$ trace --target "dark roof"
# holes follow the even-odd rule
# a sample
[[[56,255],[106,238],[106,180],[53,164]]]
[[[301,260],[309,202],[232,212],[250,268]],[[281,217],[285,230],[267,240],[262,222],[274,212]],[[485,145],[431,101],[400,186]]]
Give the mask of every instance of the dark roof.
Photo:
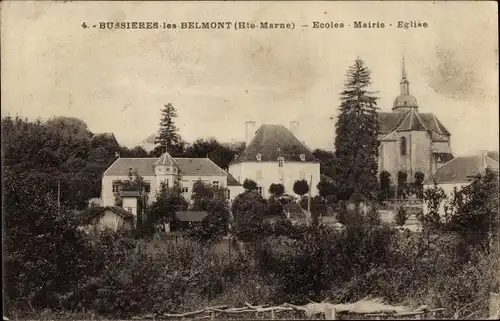
[[[130,219],[135,218],[133,214],[120,207],[114,206],[108,206],[106,207],[94,207],[82,212],[78,214],[78,216],[82,223],[87,224],[91,222],[94,218],[108,210],[124,218],[125,219]]]
[[[144,176],[154,176],[154,170],[153,166],[157,159],[158,158],[117,158],[103,174],[105,176],[128,176],[130,169],[137,171],[139,175]]]
[[[228,174],[219,167],[208,158],[173,158],[164,154],[159,158],[118,158],[104,173],[105,176],[128,176],[130,169],[137,171],[140,176],[154,176],[154,164],[168,164],[173,160],[179,168],[181,174],[192,176],[226,175]]]
[[[207,215],[208,217],[208,213],[204,211],[177,211],[176,213],[176,217],[179,221],[198,222],[202,221]]]
[[[174,158],[178,165],[181,173],[182,174],[193,176],[201,176],[224,175],[228,174],[217,165],[208,158]]]
[[[492,159],[498,162],[499,160],[499,152],[497,151],[489,151],[491,152],[487,152],[487,156]]]
[[[434,141],[447,141],[444,137],[451,136],[449,132],[437,118],[433,113],[419,113],[413,108],[406,113],[384,112],[378,114],[379,123],[380,125],[378,134],[385,135],[395,131],[424,130],[428,130],[432,132]]]
[[[473,156],[463,156],[457,157],[447,162],[437,169],[436,173],[427,177],[422,184],[427,185],[431,185],[435,182],[439,184],[442,183],[465,183],[471,180],[475,176],[483,172],[486,166],[487,167],[497,171],[499,166],[497,161],[489,157],[483,157],[483,155],[477,155]]]
[[[241,186],[243,185],[239,183],[233,176],[228,173],[227,174],[227,185],[230,186]]]
[[[313,154],[289,129],[282,125],[269,125],[263,124],[256,132],[252,140],[241,155],[239,155],[232,163],[237,163],[245,161],[257,162],[257,154],[261,154],[261,161],[271,161],[276,162],[279,157],[283,157],[285,161],[301,161],[300,155],[303,154],[306,162],[319,162]]]

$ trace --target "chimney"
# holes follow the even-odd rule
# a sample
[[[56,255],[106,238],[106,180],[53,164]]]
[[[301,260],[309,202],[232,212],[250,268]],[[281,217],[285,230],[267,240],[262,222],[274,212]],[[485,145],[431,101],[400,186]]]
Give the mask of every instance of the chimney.
[[[290,130],[294,135],[295,136],[298,138],[299,124],[297,121],[292,121],[290,124]]]
[[[254,136],[256,130],[255,127],[255,121],[246,121],[245,123],[246,135],[245,139],[246,145],[247,147],[249,145]]]

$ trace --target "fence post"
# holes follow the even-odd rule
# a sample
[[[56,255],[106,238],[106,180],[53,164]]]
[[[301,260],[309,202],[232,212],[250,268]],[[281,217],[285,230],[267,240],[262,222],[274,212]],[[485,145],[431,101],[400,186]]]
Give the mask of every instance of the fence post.
[[[271,310],[271,319],[274,320],[275,318],[275,311],[273,310]]]

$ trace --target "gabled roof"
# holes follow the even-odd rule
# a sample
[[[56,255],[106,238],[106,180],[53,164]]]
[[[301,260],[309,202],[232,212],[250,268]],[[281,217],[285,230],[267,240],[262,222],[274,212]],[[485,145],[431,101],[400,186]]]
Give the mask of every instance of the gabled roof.
[[[177,164],[182,175],[197,176],[212,176],[217,175],[222,176],[226,176],[228,172],[226,172],[208,158],[174,158]]]
[[[414,108],[404,113],[386,112],[378,113],[379,127],[379,135],[383,137],[395,131],[430,131],[432,140],[436,142],[447,142],[450,135],[449,131],[441,123],[433,113],[418,113],[416,109]]]
[[[499,162],[485,155],[476,155],[474,156],[462,156],[454,158],[437,169],[436,173],[427,177],[422,184],[426,185],[430,185],[434,184],[434,180],[437,184],[450,183],[465,183],[470,181],[475,176],[483,172],[486,167],[498,171],[499,166]]]
[[[305,162],[319,162],[313,154],[292,132],[282,125],[271,125],[263,124],[256,132],[252,140],[241,155],[238,156],[231,164],[248,161],[255,162],[257,161],[257,154],[261,154],[261,161],[266,162],[272,161],[277,162],[278,157],[283,157],[285,162],[288,161],[301,161],[301,154],[305,155]]]
[[[118,158],[110,166],[103,174],[105,176],[125,176],[129,175],[130,169],[137,171],[139,175],[144,176],[154,176],[154,170],[153,166],[157,159],[158,158]]]
[[[106,211],[110,211],[121,217],[125,219],[130,219],[135,218],[133,214],[120,207],[114,206],[109,206],[105,207],[97,207],[91,208],[79,214],[78,215],[81,222],[81,223],[86,224],[91,223],[94,218],[95,218]]]
[[[191,176],[207,176],[218,175],[222,176],[228,174],[208,158],[174,158],[163,155],[159,158],[119,158],[104,172],[103,176],[127,176],[130,170],[137,171],[140,176],[154,176],[154,165],[157,165],[162,162],[174,162],[178,167],[181,174]]]
[[[208,217],[208,212],[202,211],[177,211],[176,213],[176,217],[179,221],[190,222],[199,222],[203,220],[207,215]]]

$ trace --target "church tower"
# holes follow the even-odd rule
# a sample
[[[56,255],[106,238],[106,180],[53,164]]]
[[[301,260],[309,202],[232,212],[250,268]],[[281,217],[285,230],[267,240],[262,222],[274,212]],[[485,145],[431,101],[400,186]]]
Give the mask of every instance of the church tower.
[[[403,57],[402,64],[402,73],[400,85],[400,95],[395,98],[393,105],[392,111],[401,114],[405,113],[413,109],[418,112],[418,106],[416,98],[410,94],[410,84],[407,78],[407,75],[405,67],[405,62]]]

